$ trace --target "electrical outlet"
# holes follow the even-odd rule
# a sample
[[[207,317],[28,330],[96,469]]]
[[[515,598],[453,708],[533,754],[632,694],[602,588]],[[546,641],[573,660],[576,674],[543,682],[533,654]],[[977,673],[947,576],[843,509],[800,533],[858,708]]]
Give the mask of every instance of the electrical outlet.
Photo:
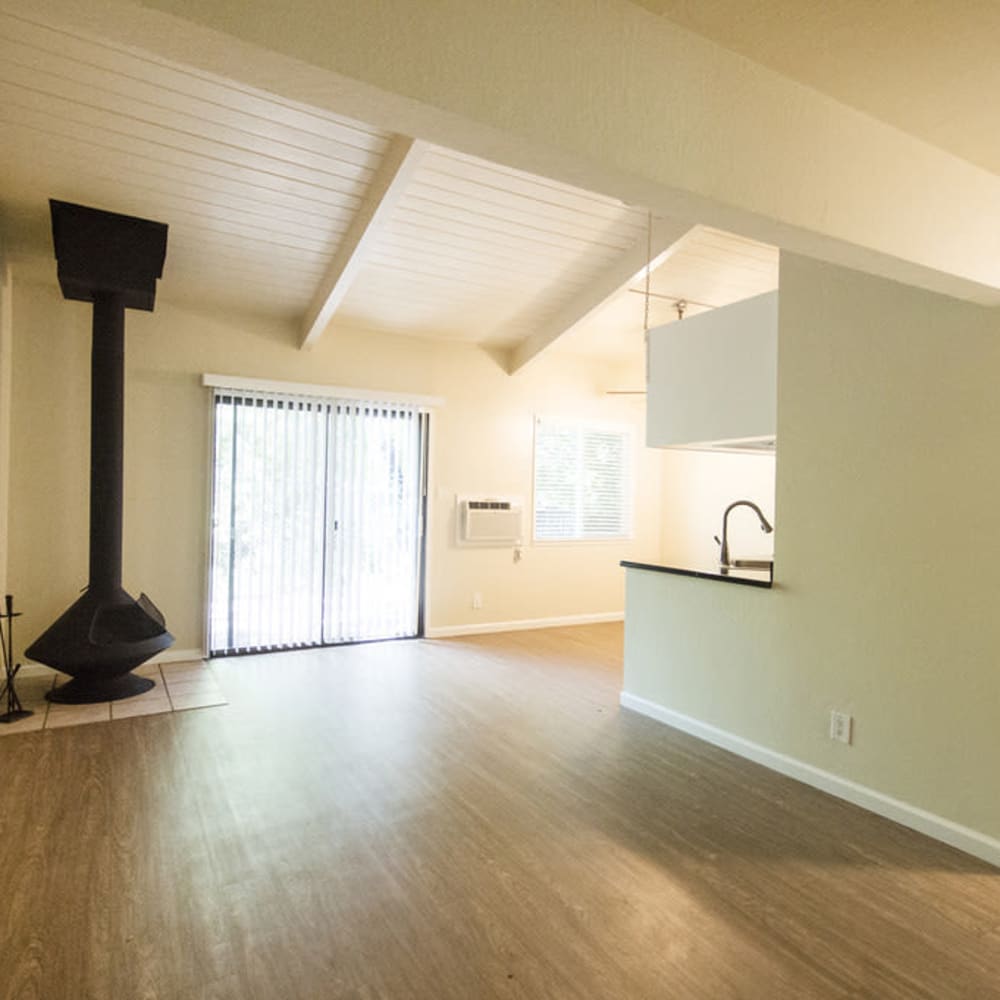
[[[847,713],[831,710],[830,717],[829,736],[831,740],[841,742],[849,745],[852,743],[853,725],[853,717]]]
[[[483,600],[481,592],[475,592],[472,597],[472,609],[481,609],[483,606]]]

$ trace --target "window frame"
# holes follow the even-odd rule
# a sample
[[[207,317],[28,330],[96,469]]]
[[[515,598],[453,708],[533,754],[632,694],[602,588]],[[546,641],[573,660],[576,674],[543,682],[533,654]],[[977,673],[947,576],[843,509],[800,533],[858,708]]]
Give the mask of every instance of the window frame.
[[[544,414],[535,414],[533,418],[531,513],[531,530],[532,544],[545,547],[567,545],[571,546],[620,544],[634,539],[636,491],[636,435],[634,426],[628,423],[596,420],[590,418]],[[622,533],[611,535],[576,535],[560,538],[539,538],[537,530],[538,449],[539,431],[545,424],[569,426],[579,434],[584,434],[588,431],[619,434],[624,440],[624,475],[622,511],[624,524]],[[578,508],[576,512],[578,524],[582,517],[582,511]]]

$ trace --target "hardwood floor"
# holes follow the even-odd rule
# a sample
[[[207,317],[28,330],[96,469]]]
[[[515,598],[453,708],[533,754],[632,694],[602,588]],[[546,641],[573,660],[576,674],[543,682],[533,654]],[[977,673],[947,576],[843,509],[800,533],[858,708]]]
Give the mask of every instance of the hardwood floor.
[[[430,1000],[632,998],[675,1000],[858,998],[943,1000],[1000,997],[1000,871],[830,797],[619,708],[621,627],[602,625],[463,639],[381,644],[222,661],[215,667],[229,706],[11,736],[0,742],[0,994],[4,1000]]]

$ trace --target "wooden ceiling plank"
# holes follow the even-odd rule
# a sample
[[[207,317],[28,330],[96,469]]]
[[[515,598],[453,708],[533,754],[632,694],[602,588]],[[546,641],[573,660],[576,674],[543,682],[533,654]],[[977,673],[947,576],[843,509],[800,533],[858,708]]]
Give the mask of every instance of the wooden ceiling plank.
[[[298,198],[307,203],[340,205],[352,202],[359,204],[366,186],[359,181],[342,183],[339,187],[332,184],[321,186],[267,171],[246,167],[153,142],[124,133],[118,134],[112,131],[96,132],[92,129],[69,120],[60,120],[46,114],[30,112],[10,105],[0,107],[0,122],[32,129],[58,141],[72,140],[105,157],[105,162],[115,157],[115,166],[127,172],[134,161],[155,163],[193,171],[197,174],[218,177],[228,182],[269,193],[277,191]]]
[[[616,245],[588,241],[579,237],[568,236],[543,227],[528,227],[500,212],[487,213],[474,210],[465,210],[445,200],[433,200],[410,193],[401,205],[399,213],[400,218],[414,216],[418,220],[434,220],[461,227],[475,234],[487,233],[505,235],[520,243],[551,247],[558,251],[584,254],[596,251],[610,252],[614,255],[620,254],[629,244],[628,240]]]
[[[491,174],[509,178],[514,182],[521,181],[553,191],[568,195],[582,196],[595,204],[601,204],[617,208],[625,207],[631,212],[638,214],[640,227],[644,225],[645,215],[644,210],[638,206],[629,206],[614,197],[575,187],[551,178],[533,174],[495,162],[485,160],[445,147],[435,147],[432,153],[432,162],[439,158],[447,162],[460,164],[465,167],[480,171],[484,174]]]
[[[236,266],[242,261],[270,263],[271,268],[280,267],[315,269],[321,275],[330,257],[290,249],[280,245],[259,243],[248,250],[250,241],[215,232],[200,231],[192,227],[171,224],[170,244],[175,247],[184,246],[207,255],[209,246],[213,248],[213,252]]]
[[[558,208],[571,215],[579,215],[604,222],[616,222],[629,226],[637,233],[645,228],[645,216],[641,209],[630,207],[623,203],[595,197],[582,190],[558,188],[503,172],[495,172],[467,167],[457,167],[440,158],[424,164],[421,175],[434,185],[449,188],[454,184],[472,185],[501,192],[508,198],[524,198]]]
[[[510,247],[554,255],[602,253],[612,259],[620,254],[625,247],[610,247],[603,244],[590,244],[552,232],[538,229],[529,231],[514,221],[498,215],[489,215],[467,212],[446,203],[431,203],[410,194],[400,203],[397,219],[401,222],[410,222],[417,227],[430,226],[443,233],[461,232],[478,241],[502,242]]]
[[[196,205],[205,204],[224,205],[248,215],[303,224],[308,228],[328,230],[327,220],[336,217],[350,221],[360,203],[360,197],[344,195],[339,204],[325,203],[318,207],[315,200],[176,164],[123,152],[102,150],[82,139],[46,133],[29,126],[0,121],[0,165],[11,179],[18,173],[18,163],[31,162],[31,181],[36,181],[39,165],[51,168],[48,186],[69,173],[78,178],[83,167],[89,182],[105,182],[117,191],[134,190],[151,194],[156,198],[177,197]]]
[[[6,10],[0,13],[0,38],[29,45],[91,65],[108,72],[151,83],[166,91],[211,102],[227,109],[234,108],[268,121],[279,121],[297,128],[353,145],[360,149],[383,149],[389,135],[376,127],[321,108],[304,104],[217,76],[58,28],[23,15],[13,16]]]
[[[314,345],[322,335],[363,265],[364,259],[371,250],[416,171],[421,157],[426,148],[424,144],[407,136],[397,135],[390,142],[383,160],[363,197],[362,203],[330,266],[306,314],[303,328],[302,349]]]
[[[341,234],[346,231],[349,219],[334,218],[324,231],[312,230],[305,231],[259,212],[251,213],[162,192],[152,192],[140,185],[125,183],[114,184],[97,178],[89,178],[85,188],[66,187],[65,178],[40,166],[38,173],[38,197],[40,201],[49,195],[134,215],[152,215],[163,218],[179,231],[202,234],[227,234],[233,237],[233,246],[247,249],[247,240],[263,238],[308,257],[317,257],[326,263],[332,255],[332,247]]]
[[[54,54],[19,48],[12,52],[5,51],[0,67],[0,76],[6,83],[45,92],[57,97],[79,100],[83,94],[90,105],[141,120],[151,120],[212,139],[256,150],[292,151],[315,167],[330,161],[340,161],[362,168],[372,168],[378,161],[384,148],[384,142],[365,149],[332,139],[324,138],[285,125],[196,98],[176,94],[150,83],[82,64]]]
[[[450,206],[466,212],[515,222],[529,232],[533,230],[556,233],[586,243],[607,243],[624,249],[636,239],[638,234],[635,230],[620,231],[615,221],[591,217],[543,202],[479,185],[455,181],[452,187],[432,183],[423,172],[414,181],[411,196],[433,204]]]
[[[440,246],[466,253],[521,263],[528,268],[545,268],[555,264],[562,267],[566,260],[566,252],[554,252],[552,247],[521,241],[512,236],[489,233],[439,222],[427,216],[420,222],[403,216],[402,206],[394,217],[386,235],[386,243],[399,241],[404,245],[411,243],[430,246]],[[610,263],[619,254],[606,250],[596,250],[589,257],[599,262],[605,260]]]
[[[101,138],[116,135],[130,142],[144,141],[156,146],[260,174],[290,179],[313,188],[348,190],[369,185],[372,175],[371,168],[315,157],[310,165],[286,147],[265,149],[261,141],[254,147],[230,144],[208,134],[201,135],[164,124],[165,119],[152,120],[156,115],[156,108],[145,109],[151,118],[144,120],[118,110],[111,110],[88,103],[10,83],[0,76],[0,106],[4,117],[13,117],[10,112],[17,111],[24,115],[38,115],[59,122],[67,134],[81,134],[81,129]]]
[[[511,351],[508,373],[514,375],[571,329],[596,311],[612,297],[630,285],[648,266],[654,270],[680,249],[691,230],[690,224],[657,218],[653,223],[649,241],[641,239],[627,251],[597,279],[590,283],[585,294],[575,297]]]
[[[199,270],[216,274],[252,274],[262,279],[270,278],[284,285],[295,285],[310,293],[323,273],[323,268],[293,261],[283,261],[281,267],[276,269],[273,260],[242,258],[227,254],[212,241],[178,242],[171,240],[170,253],[165,269],[195,265]]]
[[[451,241],[436,240],[419,234],[409,235],[398,230],[394,224],[392,234],[384,239],[381,249],[387,253],[401,258],[408,255],[433,256],[437,259],[463,265],[489,267],[499,274],[537,285],[563,281],[568,275],[566,261],[549,256],[532,259],[524,254],[518,255],[493,246],[471,244],[458,239]]]
[[[45,74],[36,78],[47,88],[58,90],[68,83],[86,91],[95,103],[114,106],[119,101],[156,108],[157,114],[191,117],[207,125],[226,128],[240,134],[264,139],[311,152],[321,156],[331,156],[362,166],[368,166],[379,158],[386,142],[373,139],[369,145],[360,146],[333,136],[322,136],[282,122],[273,117],[266,118],[196,97],[174,92],[148,81],[110,72],[40,52],[38,62],[33,60],[28,66],[35,74]],[[10,59],[9,67],[23,65]]]
[[[395,259],[380,252],[373,256],[365,264],[401,273],[412,275],[424,281],[445,287],[461,285],[470,288],[478,288],[488,292],[497,292],[503,290],[512,298],[532,298],[539,292],[538,288],[528,287],[512,288],[510,282],[497,274],[491,269],[457,269],[414,258],[404,259]]]

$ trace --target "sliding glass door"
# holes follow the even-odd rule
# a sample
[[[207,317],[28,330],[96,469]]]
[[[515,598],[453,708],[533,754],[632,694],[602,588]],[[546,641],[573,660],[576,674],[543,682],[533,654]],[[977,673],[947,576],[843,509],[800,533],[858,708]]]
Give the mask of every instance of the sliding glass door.
[[[215,389],[209,647],[213,655],[412,636],[420,633],[427,416],[416,407],[373,400],[325,399],[252,391]]]

